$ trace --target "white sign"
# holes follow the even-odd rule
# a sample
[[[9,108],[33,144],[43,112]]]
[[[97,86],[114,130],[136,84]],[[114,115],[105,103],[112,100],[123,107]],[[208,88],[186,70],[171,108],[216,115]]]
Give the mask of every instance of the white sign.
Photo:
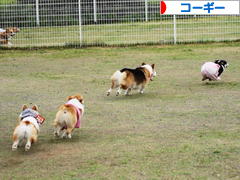
[[[240,0],[226,1],[212,0],[214,1],[161,1],[160,6],[160,12],[161,14],[172,15],[194,15],[198,14],[211,15],[228,15],[235,14],[239,15],[239,10]]]

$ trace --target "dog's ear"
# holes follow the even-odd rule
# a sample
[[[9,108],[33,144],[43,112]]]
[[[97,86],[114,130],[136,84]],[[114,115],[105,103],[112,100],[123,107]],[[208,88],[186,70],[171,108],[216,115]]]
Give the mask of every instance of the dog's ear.
[[[80,101],[79,102],[83,104],[84,103],[83,96],[79,95],[76,95],[75,98],[76,98]]]
[[[67,99],[68,101],[76,97],[72,96],[68,96]]]
[[[220,64],[221,63],[223,65],[227,64],[227,61],[225,60],[221,60]]]
[[[152,66],[152,70],[153,68],[154,70],[155,64],[150,65]]]
[[[84,100],[82,99],[81,99],[78,101],[82,104],[84,104]]]
[[[22,107],[22,109],[23,111],[28,108],[26,104],[25,103]]]
[[[219,62],[220,64],[220,60],[215,60],[214,63],[218,64]]]
[[[32,108],[33,110],[38,111],[38,109],[37,105],[34,105]]]
[[[143,62],[142,65],[146,65],[147,64]]]

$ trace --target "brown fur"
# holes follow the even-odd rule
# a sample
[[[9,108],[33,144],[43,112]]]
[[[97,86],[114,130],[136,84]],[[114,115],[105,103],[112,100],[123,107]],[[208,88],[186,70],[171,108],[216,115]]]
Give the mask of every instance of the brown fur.
[[[26,122],[22,122],[25,123],[27,125],[31,124],[30,123],[29,121],[24,121]]]
[[[20,120],[18,125],[16,127],[13,133],[13,143],[12,150],[16,150],[18,148],[19,142],[23,140],[24,132],[25,126],[29,126],[30,128],[30,135],[25,137],[26,139],[27,144],[25,145],[25,149],[27,152],[30,148],[32,143],[37,142],[38,135],[38,131],[36,127],[29,121],[22,121]],[[38,111],[38,109],[36,105],[35,104],[32,108],[33,110]],[[23,105],[22,108],[23,112],[27,107],[26,105]]]
[[[13,134],[13,141],[16,141],[18,137],[17,136],[16,134]]]
[[[65,104],[60,106],[58,112],[56,113],[56,117],[54,121],[55,133],[54,131],[55,136],[60,136],[60,131],[64,130],[62,138],[65,134],[70,138],[71,138],[71,134],[73,131],[77,122],[77,120],[76,109],[70,105],[67,105]],[[72,100],[70,99],[75,99],[75,98],[79,100],[79,102],[83,104],[84,103],[83,98],[81,95],[77,95],[73,96],[69,96],[67,97],[67,101]],[[66,129],[63,128],[67,127],[66,128]]]
[[[121,84],[121,88],[125,90],[134,85],[135,81],[134,83],[134,78],[133,74],[129,72],[125,72],[126,74],[126,75]]]
[[[5,32],[0,32],[0,44],[7,45],[9,44],[9,41],[12,35],[14,35],[14,33],[16,33],[20,31],[20,29],[16,27],[10,27],[8,28],[7,28]]]
[[[146,76],[147,81],[145,82],[149,82],[150,80],[150,72],[145,69],[143,69],[144,72]]]
[[[8,44],[8,39],[10,38],[10,34],[6,32],[0,32],[0,44]]]

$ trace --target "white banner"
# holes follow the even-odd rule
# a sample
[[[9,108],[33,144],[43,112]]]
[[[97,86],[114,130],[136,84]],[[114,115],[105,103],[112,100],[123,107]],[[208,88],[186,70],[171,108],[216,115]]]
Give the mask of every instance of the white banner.
[[[232,14],[239,15],[239,9],[240,1],[236,0],[230,1],[224,1],[214,0],[212,1],[161,1],[160,6],[160,12],[161,14],[170,15],[199,15],[230,15]]]

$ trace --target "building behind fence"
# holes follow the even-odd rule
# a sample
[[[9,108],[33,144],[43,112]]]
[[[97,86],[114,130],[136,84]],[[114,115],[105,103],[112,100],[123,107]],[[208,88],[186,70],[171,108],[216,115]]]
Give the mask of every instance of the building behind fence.
[[[159,0],[1,0],[0,5],[0,28],[14,27],[18,27],[22,30],[11,40],[14,47],[28,47],[51,46],[77,46],[100,45],[116,45],[139,44],[154,44],[202,42],[213,41],[231,41],[240,39],[240,16],[200,16],[180,15],[176,16],[164,15],[160,15],[160,4]]]

